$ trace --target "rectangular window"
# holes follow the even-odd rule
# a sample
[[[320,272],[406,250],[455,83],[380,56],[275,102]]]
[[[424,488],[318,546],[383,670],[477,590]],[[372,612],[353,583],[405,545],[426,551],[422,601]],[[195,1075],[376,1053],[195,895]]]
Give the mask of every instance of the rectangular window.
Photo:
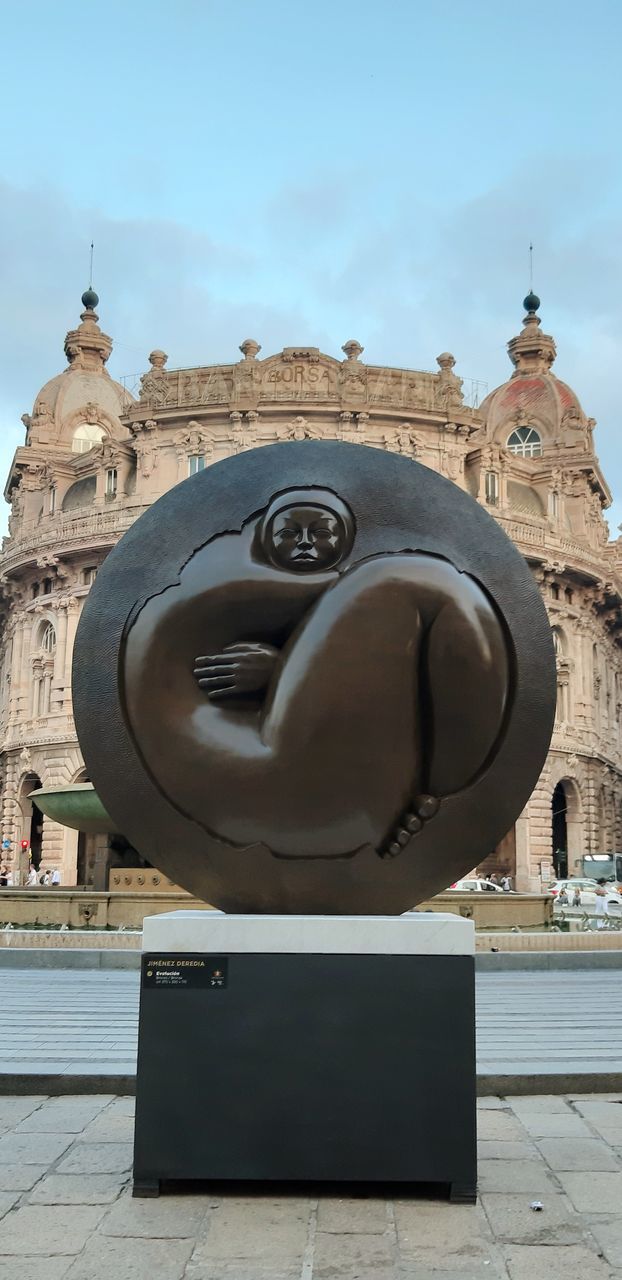
[[[83,570],[83,581],[85,585],[90,585],[94,582],[97,575],[97,567],[88,567]]]
[[[55,513],[56,507],[56,490],[53,486],[50,490],[49,499],[49,514],[52,515]]]
[[[109,468],[106,473],[106,498],[114,498],[117,493],[117,468]]]
[[[202,455],[190,455],[188,458],[188,475],[191,476],[201,471],[205,468],[205,457]]]
[[[488,505],[498,505],[498,475],[493,470],[485,473],[485,497]]]
[[[552,518],[556,519],[559,514],[559,497],[557,491],[549,491],[549,513]]]

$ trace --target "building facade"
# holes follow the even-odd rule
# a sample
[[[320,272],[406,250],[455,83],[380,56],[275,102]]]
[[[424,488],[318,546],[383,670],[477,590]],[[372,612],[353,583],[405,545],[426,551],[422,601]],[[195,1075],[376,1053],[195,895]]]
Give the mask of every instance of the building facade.
[[[267,442],[333,437],[397,451],[439,471],[489,509],[528,560],[550,616],[557,657],[557,716],[551,749],[537,787],[513,829],[496,850],[482,850],[482,864],[511,872],[519,889],[539,890],[553,871],[572,874],[582,854],[622,850],[622,540],[610,541],[603,513],[611,499],[594,450],[594,421],[586,417],[574,392],[554,375],[555,341],[541,330],[538,298],[528,295],[522,331],[507,344],[514,373],[476,409],[466,404],[452,354],[439,355],[435,373],[366,365],[358,341],[345,342],[341,361],[310,347],[289,348],[261,360],[259,344],[249,338],[240,345],[242,358],[230,364],[169,371],[165,352],[154,350],[135,397],[109,376],[106,365],[113,343],[98,325],[96,294],[85,292],[80,325],[65,336],[66,369],[41,389],[31,415],[24,414],[25,444],[16,451],[5,492],[12,510],[0,557],[3,624],[0,719],[3,856],[18,883],[29,857],[46,868],[59,867],[63,883],[105,885],[106,841],[67,830],[42,816],[29,797],[35,788],[87,780],[72,718],[70,675],[73,643],[81,608],[104,557],[132,522],[164,491],[217,460]]]

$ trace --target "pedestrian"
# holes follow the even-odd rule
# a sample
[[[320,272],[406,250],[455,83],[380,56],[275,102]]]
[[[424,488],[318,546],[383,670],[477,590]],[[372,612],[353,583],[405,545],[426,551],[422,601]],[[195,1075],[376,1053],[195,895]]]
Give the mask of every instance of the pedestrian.
[[[8,869],[4,864],[0,866],[0,888],[7,887],[7,881]]]
[[[563,905],[568,905],[569,903],[566,887],[564,884],[557,896],[557,900],[558,904]]]
[[[9,867],[7,871],[7,882],[6,887],[13,887],[14,881],[13,873],[12,868]]]
[[[26,886],[29,887],[37,886],[37,871],[33,863],[30,863],[29,868],[28,874],[26,882]]]
[[[579,886],[575,886],[573,894],[572,905],[574,907],[581,907],[582,903],[581,892]]]
[[[501,887],[504,892],[512,892],[512,887],[511,878],[508,872],[503,877],[501,881]]]
[[[53,887],[58,887],[61,883],[61,879],[60,872],[58,868],[54,868],[51,875],[51,880],[50,882]]]
[[[45,870],[41,876],[39,880],[39,884],[45,887],[49,886],[51,881],[51,874],[50,870]]]
[[[600,878],[597,882],[595,905],[596,923],[597,929],[601,929],[605,926],[605,921],[608,915],[607,891],[605,887],[607,882],[604,878]]]

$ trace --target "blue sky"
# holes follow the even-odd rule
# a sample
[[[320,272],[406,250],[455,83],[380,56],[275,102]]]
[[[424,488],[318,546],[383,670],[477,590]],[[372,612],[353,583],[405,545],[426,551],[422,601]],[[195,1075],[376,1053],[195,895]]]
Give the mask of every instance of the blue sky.
[[[45,379],[64,368],[63,338],[78,319],[80,294],[88,282],[88,245],[95,239],[95,280],[102,326],[116,341],[109,367],[114,377],[138,375],[155,345],[168,351],[170,366],[233,360],[247,335],[261,342],[264,354],[304,341],[338,356],[346,338],[358,338],[369,361],[431,369],[440,350],[454,351],[459,374],[493,388],[511,371],[504,344],[519,329],[528,277],[528,243],[534,240],[534,285],[542,300],[542,327],[558,341],[557,374],[575,386],[586,412],[598,419],[596,446],[616,500],[609,517],[613,533],[622,518],[622,452],[618,446],[622,320],[622,163],[620,151],[622,6],[618,0],[548,0],[546,5],[507,6],[492,0],[395,0],[295,5],[269,0],[110,1],[105,5],[27,0],[3,8],[0,98],[0,276],[3,300],[0,339],[0,462],[4,474],[23,432],[20,420]]]

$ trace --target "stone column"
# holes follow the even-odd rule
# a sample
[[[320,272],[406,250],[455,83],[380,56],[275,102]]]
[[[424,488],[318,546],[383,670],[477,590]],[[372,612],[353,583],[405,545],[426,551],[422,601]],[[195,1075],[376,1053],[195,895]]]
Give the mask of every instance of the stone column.
[[[539,876],[534,889],[534,878],[532,874],[530,860],[530,827],[528,809],[528,805],[515,822],[516,867],[515,888],[517,892],[538,892],[540,888]]]
[[[5,783],[2,798],[2,811],[1,830],[2,840],[7,839],[11,841],[11,847],[8,851],[4,851],[4,862],[12,868],[14,879],[14,884],[17,884],[17,875],[19,868],[20,841],[22,834],[22,816],[19,804],[17,791],[21,769],[19,753],[14,751],[7,754],[6,761]]]
[[[53,870],[57,867],[63,874],[64,866],[64,850],[66,829],[61,825],[44,816],[42,836],[41,865],[42,870]]]
[[[64,710],[68,716],[72,714],[71,685],[71,679],[73,648],[82,604],[75,598],[70,596],[67,606],[67,626],[65,644],[64,700]]]
[[[58,605],[57,612],[57,638],[54,662],[54,673],[51,697],[51,712],[62,712],[64,708],[66,682],[65,678],[68,619],[68,604],[67,600],[61,600]]]
[[[552,867],[552,813],[551,809],[552,789],[550,778],[550,758],[546,763],[526,808],[529,819],[529,873],[532,891],[541,891],[541,865]]]
[[[9,704],[9,714],[7,723],[13,725],[20,719],[20,698],[25,641],[25,632],[24,619],[22,613],[16,616],[13,646],[13,653],[11,675],[11,692]]]

